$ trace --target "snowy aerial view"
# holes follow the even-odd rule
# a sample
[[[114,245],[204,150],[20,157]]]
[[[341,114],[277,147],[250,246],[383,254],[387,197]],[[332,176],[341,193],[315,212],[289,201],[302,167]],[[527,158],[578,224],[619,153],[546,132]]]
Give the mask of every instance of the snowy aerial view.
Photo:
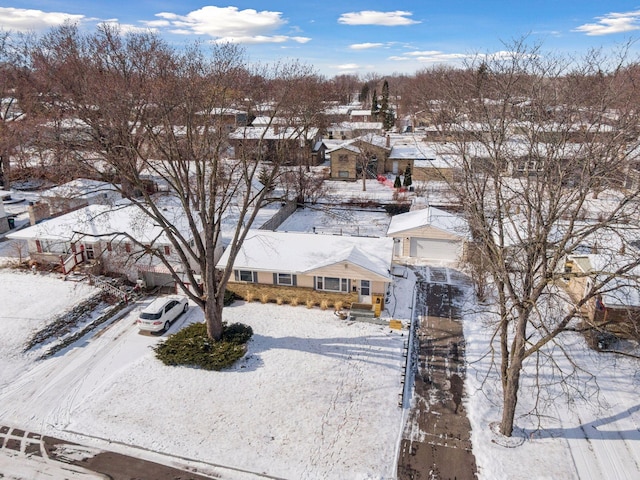
[[[407,411],[398,406],[408,332],[393,330],[387,326],[340,320],[330,310],[239,301],[224,309],[225,321],[250,324],[255,332],[245,358],[230,370],[215,372],[165,366],[155,358],[152,348],[162,337],[139,333],[134,320],[151,299],[140,299],[103,324],[51,357],[40,359],[46,346],[24,352],[31,335],[51,323],[55,317],[99,292],[85,282],[64,281],[59,275],[15,271],[8,267],[0,271],[3,332],[0,416],[2,423],[87,446],[89,456],[100,450],[118,451],[165,464],[178,465],[223,478],[251,478],[260,473],[279,478],[395,478],[399,441],[406,426]],[[513,438],[502,437],[492,426],[499,420],[500,382],[487,354],[491,331],[476,305],[468,304],[469,296],[462,303],[467,365],[464,403],[472,425],[471,436],[480,478],[542,478],[552,471],[551,478],[634,478],[638,473],[639,412],[635,405],[638,377],[635,360],[590,351],[577,333],[557,348],[574,350],[586,372],[575,382],[587,382],[587,372],[596,376],[578,399],[554,380],[545,385],[543,416],[526,414],[536,407],[533,381],[525,380],[522,398],[523,411]],[[414,274],[395,279],[394,300],[382,315],[410,322]],[[193,307],[172,326],[168,335],[193,322],[202,321],[202,312]],[[303,210],[289,218],[287,229],[304,229],[310,213]],[[3,451],[0,466],[8,470],[14,460]],[[14,261],[4,242],[6,263]]]
[[[0,7],[0,480],[57,480],[636,480],[640,478],[640,46],[640,9],[601,2],[406,2],[399,11],[382,2],[324,5],[276,0],[217,6],[193,2],[42,2],[23,0]]]

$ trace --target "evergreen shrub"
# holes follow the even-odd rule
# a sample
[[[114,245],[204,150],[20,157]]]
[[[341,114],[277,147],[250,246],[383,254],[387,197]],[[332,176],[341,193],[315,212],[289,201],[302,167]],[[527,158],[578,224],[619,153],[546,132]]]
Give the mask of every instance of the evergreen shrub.
[[[194,323],[174,334],[154,347],[157,358],[166,365],[173,366],[186,366],[218,371],[230,367],[246,353],[247,344],[253,334],[252,327],[237,323],[229,325],[223,322],[223,332],[222,339],[216,342],[208,338],[206,324],[202,323]]]

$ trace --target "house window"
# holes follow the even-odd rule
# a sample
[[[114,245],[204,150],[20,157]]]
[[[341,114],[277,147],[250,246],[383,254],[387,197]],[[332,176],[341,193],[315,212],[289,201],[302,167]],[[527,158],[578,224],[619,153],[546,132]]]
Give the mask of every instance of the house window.
[[[86,254],[86,258],[89,260],[93,259],[95,258],[94,247],[92,244],[85,244],[84,246],[85,248],[84,249]]]
[[[257,273],[252,271],[242,270],[236,270],[235,273],[235,277],[236,281],[239,281],[253,283],[257,283]]]
[[[164,247],[164,255],[167,256],[171,255],[171,251],[170,246],[166,245]]]
[[[338,177],[341,178],[350,178],[349,171],[347,171],[342,170],[338,172]]]
[[[370,281],[368,280],[361,280],[360,283],[360,294],[363,296],[369,296],[370,294]]]
[[[125,249],[126,253],[131,253],[132,247],[131,249],[131,244],[129,243],[125,243]]]
[[[107,251],[111,252],[112,250],[112,242],[107,242],[107,246],[106,244]]]
[[[278,273],[277,276],[277,284],[282,285],[293,285],[293,275],[285,273]]]
[[[336,277],[316,277],[316,289],[320,290],[338,292],[349,292],[349,280]]]
[[[348,155],[343,154],[338,156],[338,161],[341,163],[347,163],[348,161]]]

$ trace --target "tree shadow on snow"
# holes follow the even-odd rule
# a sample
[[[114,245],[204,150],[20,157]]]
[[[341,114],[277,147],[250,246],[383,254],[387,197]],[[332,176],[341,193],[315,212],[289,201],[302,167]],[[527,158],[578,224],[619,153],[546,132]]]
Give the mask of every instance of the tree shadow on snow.
[[[639,404],[613,415],[582,424],[572,428],[555,428],[539,430],[525,430],[524,432],[527,438],[556,438],[560,437],[570,439],[609,440],[629,440],[636,441],[640,440],[640,430],[635,426],[637,422],[631,421],[633,426],[629,429],[623,430],[618,429],[615,425],[607,426],[631,416],[640,410],[640,404]]]
[[[237,364],[236,369],[242,369],[246,371],[256,370],[264,364],[260,354],[271,350],[288,350],[320,355],[345,360],[364,362],[393,370],[403,368],[404,364],[401,344],[396,340],[370,336],[346,338],[312,338],[290,337],[276,337],[254,334],[249,344],[247,355]]]

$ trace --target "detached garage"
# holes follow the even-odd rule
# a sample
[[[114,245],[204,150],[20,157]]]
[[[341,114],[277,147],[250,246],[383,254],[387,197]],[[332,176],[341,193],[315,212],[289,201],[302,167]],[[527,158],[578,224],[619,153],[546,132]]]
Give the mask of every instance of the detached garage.
[[[459,261],[463,255],[465,242],[467,237],[468,227],[463,219],[446,211],[432,207],[425,208],[393,216],[386,236],[394,238],[394,258],[398,261],[413,259],[427,260],[439,263],[450,263]]]

